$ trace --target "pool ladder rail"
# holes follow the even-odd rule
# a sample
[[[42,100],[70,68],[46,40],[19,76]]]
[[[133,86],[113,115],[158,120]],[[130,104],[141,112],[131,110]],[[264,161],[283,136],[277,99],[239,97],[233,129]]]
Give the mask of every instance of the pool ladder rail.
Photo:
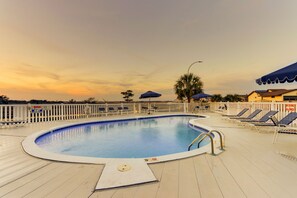
[[[198,149],[200,145],[200,144],[205,138],[209,137],[209,138],[211,142],[211,151],[212,155],[215,155],[214,150],[214,140],[212,135],[213,133],[217,133],[219,135],[220,139],[220,150],[224,151],[224,145],[223,136],[225,137],[222,132],[216,130],[212,130],[206,133],[202,133],[197,136],[191,143],[188,147],[188,150],[189,152],[192,146],[195,142],[198,142],[197,147]]]

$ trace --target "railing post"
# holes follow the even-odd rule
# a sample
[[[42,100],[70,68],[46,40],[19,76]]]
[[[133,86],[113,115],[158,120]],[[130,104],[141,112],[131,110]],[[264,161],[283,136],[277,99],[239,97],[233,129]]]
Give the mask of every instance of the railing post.
[[[64,104],[60,104],[61,106],[61,113],[62,119],[60,120],[64,120]]]
[[[251,102],[251,111],[252,113],[255,109],[255,103],[253,102]]]
[[[105,103],[105,114],[107,117],[108,113],[108,103]]]
[[[32,104],[28,103],[27,108],[27,113],[28,123],[31,123],[31,105]]]
[[[120,112],[121,116],[123,113],[123,106],[124,106],[122,102],[121,104],[121,108],[122,108]]]
[[[188,103],[184,102],[183,105],[184,103],[184,113],[187,113],[188,111]]]
[[[270,104],[270,110],[275,110],[275,104],[274,106],[275,102],[273,100]]]
[[[136,112],[136,103],[134,101],[133,106],[133,114],[137,113]]]

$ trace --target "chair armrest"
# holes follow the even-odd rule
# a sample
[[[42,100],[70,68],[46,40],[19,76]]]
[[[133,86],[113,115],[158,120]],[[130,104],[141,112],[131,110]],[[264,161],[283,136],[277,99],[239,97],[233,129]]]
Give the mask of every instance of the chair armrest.
[[[278,127],[287,127],[287,125],[282,124],[278,124]]]

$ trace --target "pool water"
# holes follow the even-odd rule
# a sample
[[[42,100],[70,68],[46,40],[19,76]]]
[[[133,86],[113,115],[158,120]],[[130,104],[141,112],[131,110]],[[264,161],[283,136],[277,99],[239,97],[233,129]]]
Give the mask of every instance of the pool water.
[[[188,146],[201,132],[193,129],[188,126],[189,120],[198,117],[190,116],[172,116],[170,117],[150,118],[135,120],[117,121],[100,123],[100,122],[69,127],[62,129],[60,129],[42,136],[36,139],[36,144],[46,150],[57,153],[69,155],[94,157],[107,158],[142,158],[159,156],[187,151]],[[205,145],[208,142],[202,142],[201,146]],[[197,148],[197,144],[191,148]]]

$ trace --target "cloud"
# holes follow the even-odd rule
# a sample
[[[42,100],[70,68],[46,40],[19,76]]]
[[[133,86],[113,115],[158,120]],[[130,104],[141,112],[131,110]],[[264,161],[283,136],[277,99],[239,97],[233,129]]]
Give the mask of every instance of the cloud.
[[[90,79],[78,78],[74,78],[68,77],[68,79],[67,80],[63,80],[64,83],[71,83],[84,84],[88,84],[103,85],[107,85],[123,87],[131,86],[134,84],[128,83],[119,82],[115,82],[104,80]]]
[[[19,25],[14,24],[14,22],[10,22],[12,23],[3,23],[2,22],[1,27],[3,31],[8,38],[16,38],[13,40],[21,40],[21,43],[17,43],[20,45],[25,44],[28,42],[33,46],[39,46],[44,50],[49,51],[52,53],[59,54],[59,55],[63,54],[68,55],[72,53],[72,52],[69,48],[65,48],[64,45],[63,45],[50,37],[47,37],[42,34],[40,34],[40,31],[34,31],[37,29],[28,29]]]
[[[14,72],[14,73],[23,77],[26,76],[24,77],[42,78],[42,77],[54,80],[59,80],[61,79],[60,75],[57,74],[52,72],[45,71],[39,67],[31,65],[31,64],[24,63],[18,66],[11,70]]]

